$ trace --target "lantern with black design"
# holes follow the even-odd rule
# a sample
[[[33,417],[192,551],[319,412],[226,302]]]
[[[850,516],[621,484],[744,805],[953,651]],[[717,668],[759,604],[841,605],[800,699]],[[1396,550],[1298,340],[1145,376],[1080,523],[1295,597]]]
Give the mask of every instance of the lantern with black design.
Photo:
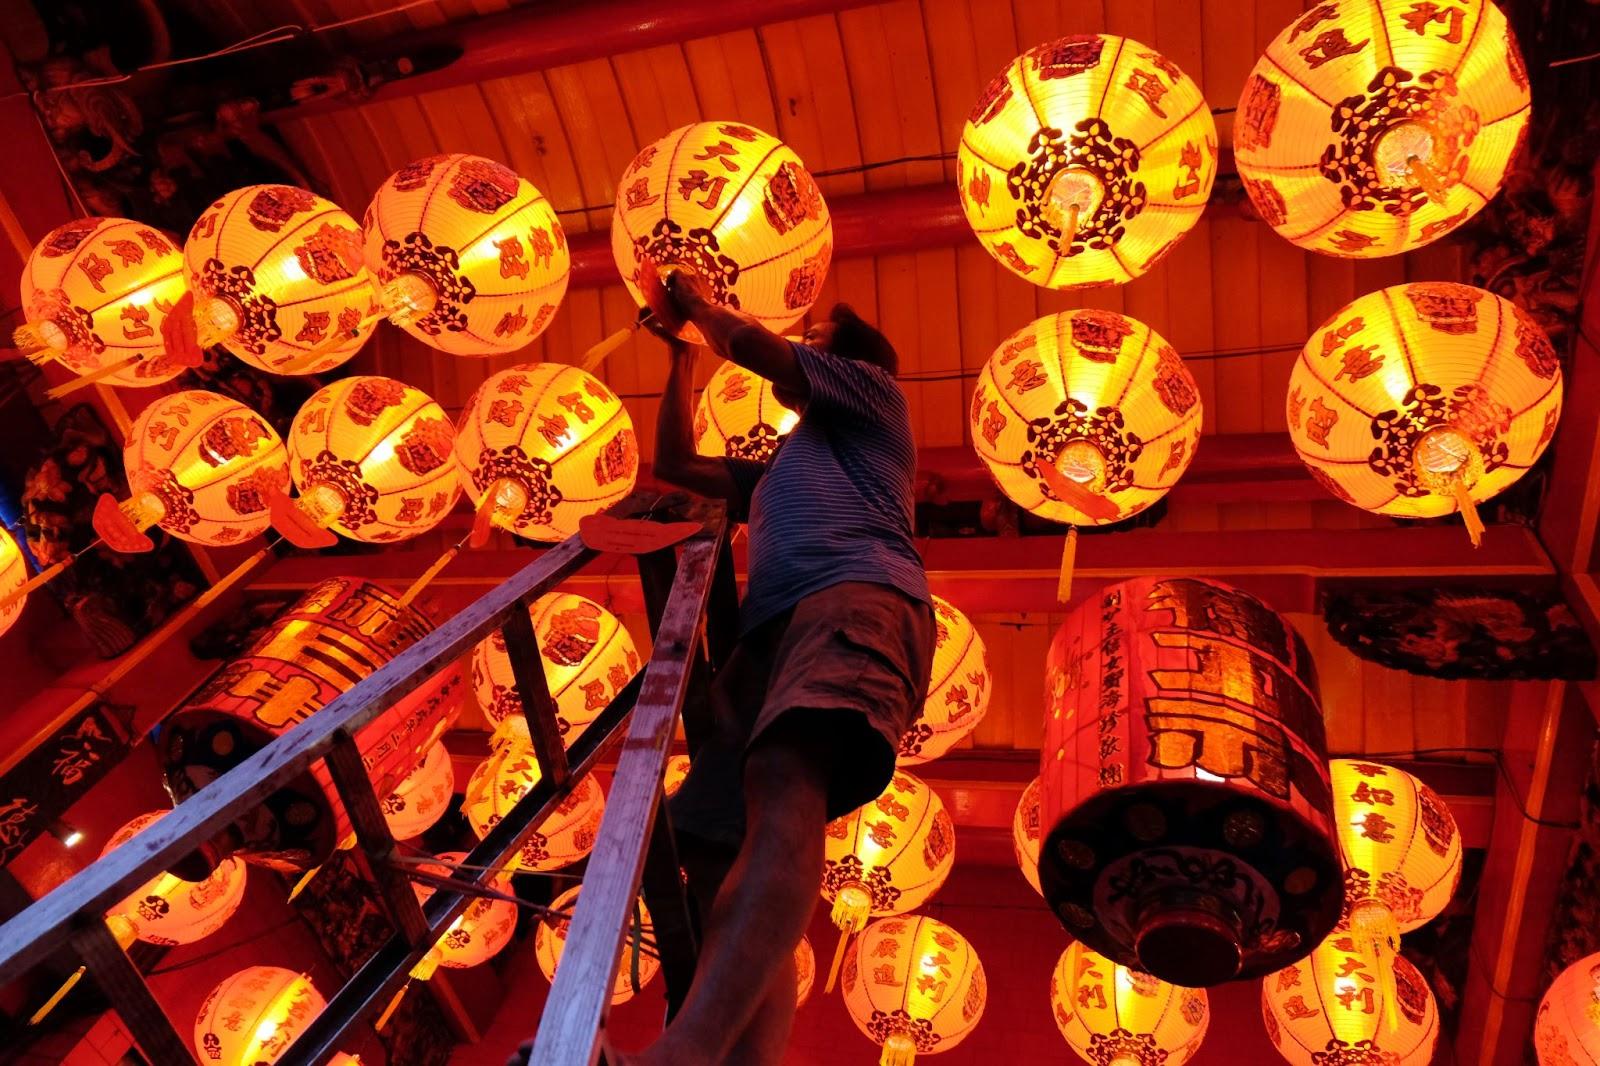
[[[428,618],[376,583],[341,577],[320,582],[273,622],[245,655],[229,664],[162,724],[160,740],[166,787],[178,803],[315,713],[434,629]],[[285,872],[303,871],[322,863],[350,833],[351,825],[324,763],[319,762],[225,829],[173,871],[196,880],[228,853]],[[460,667],[453,663],[376,717],[354,737],[378,796],[393,792],[458,714],[466,686]]]
[[[1043,843],[1039,870],[1045,897],[1071,935],[1119,965],[1135,967],[1174,984],[1197,988],[1278,969],[1308,954],[1340,918],[1342,880],[1315,672],[1305,644],[1283,618],[1243,591],[1197,578],[1138,579],[1109,587],[1068,616],[1052,642],[1046,677],[1048,715],[1041,759]]]

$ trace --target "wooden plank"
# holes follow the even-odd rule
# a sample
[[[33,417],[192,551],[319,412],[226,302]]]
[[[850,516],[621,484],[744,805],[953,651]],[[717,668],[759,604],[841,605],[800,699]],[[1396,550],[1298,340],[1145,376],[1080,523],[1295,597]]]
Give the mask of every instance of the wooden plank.
[[[195,1059],[189,1044],[182,1038],[135,965],[118,943],[103,919],[96,915],[69,938],[90,976],[109,1000],[136,1043],[150,1062],[164,1064],[193,1063]]]
[[[664,772],[676,723],[689,686],[690,672],[683,668],[698,641],[722,533],[720,520],[714,529],[692,538],[682,549],[679,576],[669,599],[619,760],[596,845],[588,860],[584,891],[579,898],[564,952],[535,1039],[529,1066],[572,1066],[596,1061],[598,1036],[608,1010],[623,934],[638,892],[648,839],[659,803]]]
[[[325,761],[355,833],[391,919],[412,944],[424,944],[427,930],[420,906],[408,880],[390,861],[396,854],[395,841],[385,819],[352,733],[341,730],[335,737]]]
[[[550,693],[541,655],[526,604],[520,604],[521,609],[512,611],[501,628],[514,678],[514,682],[542,777],[561,787],[570,779],[565,748],[557,721],[557,709]]]

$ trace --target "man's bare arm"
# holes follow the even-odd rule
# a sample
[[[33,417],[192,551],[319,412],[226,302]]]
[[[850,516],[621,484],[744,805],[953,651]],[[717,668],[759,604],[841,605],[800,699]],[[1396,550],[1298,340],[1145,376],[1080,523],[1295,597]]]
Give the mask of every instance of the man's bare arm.
[[[702,456],[696,452],[693,439],[693,382],[696,354],[693,347],[674,338],[669,341],[671,364],[658,416],[654,471],[659,478],[701,495],[736,502],[742,497],[725,463],[719,459]]]
[[[711,348],[725,358],[757,374],[802,400],[810,397],[810,386],[796,359],[789,342],[742,313],[720,306],[712,300],[709,286],[697,276],[687,271],[679,271],[670,275],[666,283],[666,289],[676,309],[699,329]]]

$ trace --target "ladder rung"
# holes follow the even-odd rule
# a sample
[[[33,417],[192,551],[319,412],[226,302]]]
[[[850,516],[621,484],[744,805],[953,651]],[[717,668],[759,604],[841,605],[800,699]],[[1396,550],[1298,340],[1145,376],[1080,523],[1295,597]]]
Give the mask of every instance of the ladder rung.
[[[102,919],[93,919],[72,935],[70,940],[89,976],[106,996],[146,1058],[154,1064],[195,1063],[194,1050],[184,1041],[136,967]]]
[[[393,836],[383,816],[379,802],[355,741],[349,733],[340,731],[326,757],[327,765],[362,850],[392,919],[410,944],[421,944],[430,934],[412,885],[402,869],[390,861],[396,850]]]
[[[508,615],[501,629],[533,748],[542,776],[560,785],[566,784],[569,774],[566,752],[557,721],[557,710],[549,689],[536,637],[526,605],[520,605]]]

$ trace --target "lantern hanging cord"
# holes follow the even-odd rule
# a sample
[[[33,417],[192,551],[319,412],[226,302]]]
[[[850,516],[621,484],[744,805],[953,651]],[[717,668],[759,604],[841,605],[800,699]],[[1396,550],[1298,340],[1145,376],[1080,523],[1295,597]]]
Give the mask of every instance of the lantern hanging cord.
[[[1499,774],[1522,818],[1527,822],[1540,827],[1561,830],[1575,830],[1581,828],[1581,821],[1556,821],[1537,817],[1528,810],[1515,782],[1510,774],[1502,752],[1498,749],[1485,747],[1437,747],[1414,749],[1408,751],[1360,752],[1331,756],[1337,758],[1364,759],[1413,758],[1433,754],[1481,754],[1491,756]]]

